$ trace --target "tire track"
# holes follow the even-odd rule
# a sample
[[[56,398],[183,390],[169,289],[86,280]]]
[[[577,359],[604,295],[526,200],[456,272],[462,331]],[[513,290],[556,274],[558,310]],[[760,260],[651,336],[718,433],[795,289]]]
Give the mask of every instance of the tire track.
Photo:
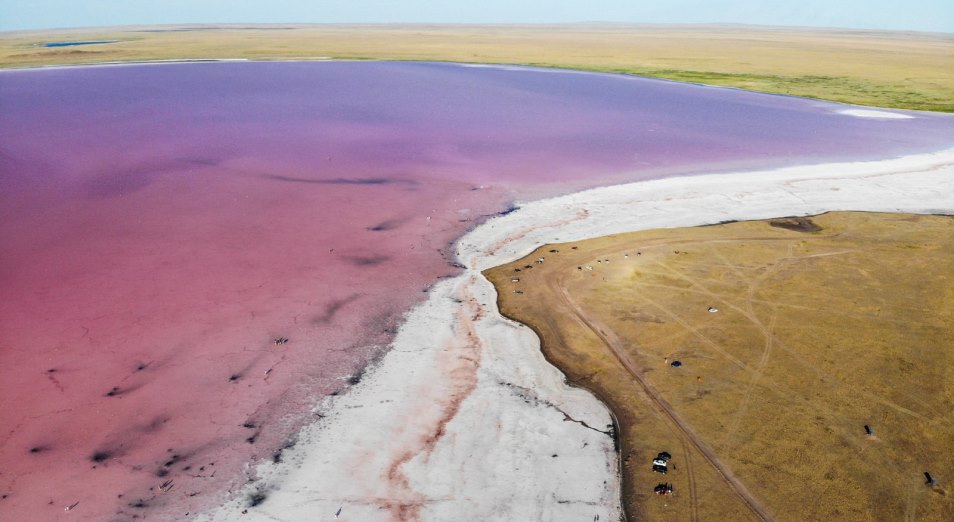
[[[755,371],[751,376],[744,392],[743,398],[730,423],[723,437],[723,446],[728,446],[730,440],[735,433],[750,404],[753,391],[760,381],[772,353],[775,338],[772,332],[775,326],[778,314],[774,311],[766,333],[764,350],[759,361],[756,366]]]
[[[577,319],[606,345],[617,360],[636,381],[651,400],[679,430],[682,434],[717,472],[730,489],[749,509],[758,519],[768,522],[774,520],[768,510],[745,486],[690,427],[674,409],[646,379],[642,372],[625,352],[618,338],[611,331],[602,329],[570,298],[562,284],[551,282],[551,290],[562,299],[564,303]],[[691,500],[695,505],[695,497]],[[559,287],[554,288],[554,283]]]
[[[698,505],[698,499],[696,485],[695,474],[692,462],[691,452],[685,437],[681,437],[681,443],[683,447],[684,457],[686,463],[687,477],[689,485],[690,503],[690,517],[692,522],[699,522]]]
[[[793,251],[793,245],[788,245],[787,254],[771,266],[769,270],[750,282],[746,310],[733,303],[727,302],[696,279],[683,274],[657,261],[655,265],[669,272],[672,276],[687,282],[700,292],[739,312],[745,317],[768,338],[774,337],[772,331],[763,324],[755,314],[752,305],[757,288],[770,276],[778,273],[782,266],[795,261],[850,253],[854,250],[844,250],[796,256]],[[791,351],[779,342],[773,342],[773,346],[777,346],[806,366],[814,370],[822,382],[829,383],[834,382],[898,412],[931,424],[937,424],[937,420],[930,418],[865,389],[833,378],[823,369],[812,363],[800,354]],[[744,370],[761,374],[761,369],[753,369],[718,346],[679,316],[659,303],[642,296],[643,299],[670,316],[675,321],[681,325],[689,332]],[[777,313],[777,303],[767,302]]]

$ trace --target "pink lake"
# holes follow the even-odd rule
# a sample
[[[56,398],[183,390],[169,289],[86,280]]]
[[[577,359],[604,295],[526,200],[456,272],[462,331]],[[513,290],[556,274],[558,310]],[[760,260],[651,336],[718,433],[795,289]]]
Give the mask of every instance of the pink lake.
[[[837,114],[845,105],[613,75],[417,63],[355,62],[246,62],[67,68],[0,72],[0,459],[0,520],[54,520],[67,515],[89,520],[174,519],[216,503],[224,492],[247,481],[250,463],[277,458],[311,416],[310,407],[327,394],[344,393],[386,349],[405,311],[425,298],[429,285],[456,272],[451,244],[465,231],[517,201],[560,194],[589,187],[668,176],[835,161],[885,158],[951,147],[954,125],[951,115],[912,113],[912,119],[870,120]]]

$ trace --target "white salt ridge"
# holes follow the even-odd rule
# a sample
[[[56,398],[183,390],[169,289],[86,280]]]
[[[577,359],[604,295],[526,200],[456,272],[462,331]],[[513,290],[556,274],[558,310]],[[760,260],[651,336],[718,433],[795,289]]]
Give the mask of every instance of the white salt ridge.
[[[544,243],[572,241],[628,231],[709,224],[727,220],[749,220],[843,210],[954,214],[954,154],[953,150],[877,162],[818,165],[759,172],[664,179],[597,189],[525,204],[511,214],[494,218],[458,241],[459,257],[468,268],[465,273],[435,286],[426,302],[409,313],[391,351],[347,394],[330,400],[317,409],[326,416],[302,430],[297,447],[285,452],[285,464],[265,463],[253,471],[263,480],[234,489],[243,493],[199,520],[328,520],[341,508],[340,520],[366,521],[555,520],[620,520],[618,464],[611,437],[567,418],[601,429],[611,422],[608,411],[588,393],[566,386],[561,373],[544,361],[533,332],[498,315],[493,287],[478,272],[521,257]],[[262,505],[249,509],[246,496],[260,489],[269,495]]]
[[[882,119],[912,119],[913,116],[906,114],[879,110],[857,109],[847,109],[838,111],[839,114],[863,118]]]

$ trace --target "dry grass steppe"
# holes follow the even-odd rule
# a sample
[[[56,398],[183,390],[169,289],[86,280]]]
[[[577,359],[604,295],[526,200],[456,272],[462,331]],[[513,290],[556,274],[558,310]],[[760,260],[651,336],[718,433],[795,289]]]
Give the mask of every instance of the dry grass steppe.
[[[882,107],[954,112],[954,34],[741,26],[669,26],[614,24],[569,24],[565,25],[363,25],[161,26],[81,29],[0,33],[0,68],[127,61],[240,58],[262,60],[369,59],[521,64],[631,74]],[[117,43],[68,47],[43,47],[46,42],[83,41],[117,39]]]
[[[525,258],[484,272],[498,290],[501,313],[533,328],[540,337],[546,357],[566,373],[570,382],[593,391],[610,406],[619,421],[625,508],[634,520],[954,520],[954,287],[954,217],[837,212],[802,220],[749,221],[694,228],[644,231],[541,247]],[[659,450],[671,452],[674,466],[666,476],[652,473],[650,463]],[[656,497],[652,488],[663,481],[675,484],[673,497]],[[938,480],[934,487],[925,484],[925,470]]]

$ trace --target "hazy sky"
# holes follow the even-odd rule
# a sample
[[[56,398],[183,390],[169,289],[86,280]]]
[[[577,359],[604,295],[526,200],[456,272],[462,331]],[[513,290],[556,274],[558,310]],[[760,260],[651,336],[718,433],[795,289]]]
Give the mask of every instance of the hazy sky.
[[[402,22],[465,23],[518,23],[604,21],[645,23],[732,23],[934,31],[954,33],[954,0],[673,0],[310,0],[0,0],[0,31],[23,29],[140,24],[199,23],[379,23]]]

